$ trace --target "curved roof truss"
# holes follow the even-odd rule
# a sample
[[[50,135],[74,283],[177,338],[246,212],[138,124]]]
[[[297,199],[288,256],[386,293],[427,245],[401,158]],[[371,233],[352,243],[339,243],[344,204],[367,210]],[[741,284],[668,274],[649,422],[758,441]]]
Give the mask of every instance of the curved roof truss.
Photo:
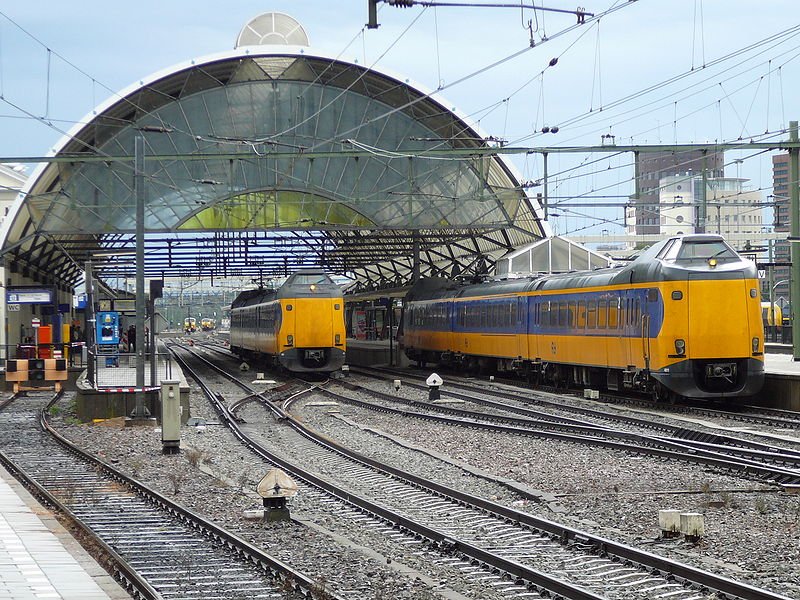
[[[242,49],[169,69],[131,87],[97,108],[89,120],[66,136],[32,177],[2,228],[5,264],[72,286],[81,278],[86,261],[91,260],[102,279],[134,274],[137,184],[144,190],[146,277],[198,275],[237,276],[285,274],[302,266],[319,266],[377,284],[409,280],[412,252],[419,252],[422,274],[439,272],[456,262],[460,271],[478,270],[506,251],[546,235],[547,228],[509,166],[468,122],[417,88],[392,76],[346,62],[307,54],[307,49],[282,47],[268,54]],[[143,175],[134,177],[135,138],[143,138]]]

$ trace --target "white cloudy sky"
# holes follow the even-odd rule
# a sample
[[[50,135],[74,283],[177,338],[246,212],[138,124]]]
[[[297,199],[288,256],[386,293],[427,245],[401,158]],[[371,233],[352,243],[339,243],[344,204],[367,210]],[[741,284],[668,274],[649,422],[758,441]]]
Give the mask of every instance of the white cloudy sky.
[[[581,0],[586,10],[597,14],[616,8],[598,22],[574,28],[575,16],[500,8],[394,8],[381,4],[378,30],[365,30],[368,0],[294,0],[214,2],[203,0],[140,1],[136,2],[48,1],[6,3],[0,10],[0,158],[45,155],[62,134],[108,96],[150,74],[187,59],[230,49],[243,23],[265,11],[286,12],[300,21],[309,33],[312,49],[402,75],[428,88],[442,87],[447,103],[479,122],[484,132],[520,146],[597,145],[605,133],[626,144],[782,139],[789,119],[800,119],[798,100],[800,30],[795,1],[693,0]],[[555,200],[595,194],[605,202],[621,201],[632,192],[630,156],[552,155],[550,173],[566,172],[550,186]],[[622,210],[588,207],[580,218],[566,210],[553,223],[559,233],[621,231]],[[750,185],[772,194],[770,153],[738,152],[727,155],[727,175],[749,177]],[[521,156],[513,159],[525,179],[541,178],[541,159]],[[574,10],[575,2],[551,0],[543,6]],[[543,125],[559,125],[558,135],[539,133]],[[533,21],[535,47],[531,48],[528,21]],[[481,69],[520,52],[497,67]],[[547,64],[556,56],[559,63],[548,69]]]

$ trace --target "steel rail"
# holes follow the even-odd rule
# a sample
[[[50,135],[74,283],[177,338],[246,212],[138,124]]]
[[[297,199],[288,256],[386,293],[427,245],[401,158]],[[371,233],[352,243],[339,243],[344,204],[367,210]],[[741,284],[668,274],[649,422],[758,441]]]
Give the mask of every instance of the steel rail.
[[[234,416],[225,404],[225,399],[211,390],[195,373],[188,363],[172,350],[177,362],[193,376],[214,406],[221,421],[225,422],[246,447],[268,461],[290,471],[300,480],[391,524],[397,529],[428,540],[444,551],[455,551],[495,568],[526,582],[528,586],[542,593],[553,594],[572,600],[602,600],[603,597],[510,559],[499,556],[462,540],[458,540],[338,486],[272,453],[243,431]],[[293,417],[270,402],[264,401],[266,406],[305,437],[317,444],[356,460],[388,475],[395,476],[387,466],[337,446],[329,440],[322,439],[312,431],[300,425]],[[247,386],[187,348],[182,348],[247,390],[253,392]],[[294,395],[295,398],[315,391],[319,388],[311,388]],[[415,484],[406,476],[399,478]],[[428,485],[416,486],[431,489]]]
[[[105,462],[79,448],[59,433],[47,422],[46,415],[43,410],[41,425],[48,432],[63,446],[81,458],[97,466],[110,477],[127,486],[154,505],[176,517],[184,523],[240,552],[273,576],[282,581],[291,582],[297,591],[308,593],[316,587],[317,582],[300,572],[293,569],[287,564],[187,508],[155,491],[147,487],[140,482],[126,475]]]
[[[273,405],[265,398],[263,403],[299,432],[317,444],[419,487],[481,509],[491,514],[545,533],[567,544],[571,542],[590,546],[600,555],[611,556],[660,572],[669,573],[683,581],[694,583],[742,600],[790,600],[785,596],[718,575],[660,556],[495,503],[428,480],[362,455],[317,434],[285,410]],[[387,519],[398,527],[426,537],[428,528],[338,487],[272,454],[243,432],[226,407],[223,399],[205,387],[215,400],[215,406],[219,407],[218,413],[247,446],[271,462],[287,465],[287,469],[306,474],[302,478],[371,513]],[[456,545],[460,551],[469,556],[474,547],[434,531],[431,539],[447,547]],[[203,362],[250,393],[260,394],[192,350],[181,347]],[[494,555],[487,556],[481,549],[484,558],[474,557],[489,565]],[[315,388],[296,395],[295,399],[312,392],[320,392],[322,388]],[[176,358],[189,372],[193,371],[177,353]],[[509,560],[517,568],[525,566]],[[198,380],[202,387],[206,385]]]
[[[302,594],[309,595],[318,586],[317,582],[278,559],[214,523],[119,471],[107,463],[80,448],[62,435],[48,423],[46,406],[39,415],[39,426],[67,451],[96,468],[110,478],[124,485],[156,507],[175,517],[185,524],[236,551],[266,572],[272,577]],[[38,494],[41,489],[44,498],[70,515],[93,540],[98,542],[119,563],[118,567],[120,571],[135,587],[143,589],[142,598],[159,600],[163,598],[111,548],[95,535],[93,531],[43,487],[26,475],[26,480],[31,480]],[[3,462],[16,472],[23,473],[8,457],[2,456]],[[330,594],[331,600],[344,600],[336,595]],[[47,406],[51,406],[59,398],[54,398]]]
[[[800,451],[792,450],[734,437],[697,431],[682,427],[630,416],[614,414],[589,408],[570,406],[538,398],[518,398],[522,402],[531,402],[564,411],[583,414],[603,420],[620,422],[669,434],[671,437],[688,442],[700,442],[725,446],[747,448],[764,452],[779,452],[800,458]],[[498,391],[479,388],[456,382],[447,385],[457,388],[490,396],[505,398],[507,394]],[[384,379],[383,370],[360,367],[350,367],[352,372],[372,377]],[[462,394],[448,390],[447,394],[453,397],[463,399],[471,402],[489,404],[491,401]],[[550,419],[574,423],[585,426],[602,427],[594,423],[578,420],[571,420],[566,417],[553,416]],[[501,404],[497,406],[506,410],[524,414],[529,409]],[[420,389],[427,389],[427,385],[407,381],[406,385]],[[401,373],[407,377],[422,379],[422,375]],[[385,373],[398,373],[397,371],[389,369]]]
[[[79,517],[55,496],[22,469],[4,453],[0,450],[0,463],[18,480],[41,502],[63,514],[69,521],[73,523],[95,544],[99,546],[113,565],[114,571],[111,575],[122,583],[124,588],[136,598],[147,600],[163,600],[163,596],[140,575],[112,548],[103,540]],[[57,392],[40,413],[39,425],[45,431],[49,430],[46,421],[46,410],[60,399],[64,392]],[[8,406],[13,398],[0,404],[0,410]],[[83,455],[82,451],[78,450],[77,455]],[[67,447],[70,452],[75,449]]]
[[[507,418],[515,424],[503,425],[498,422],[506,419],[502,416],[473,413],[449,407],[442,408],[440,412],[451,413],[459,412],[459,416],[450,417],[376,406],[367,402],[337,394],[327,389],[320,389],[319,393],[372,410],[384,410],[399,415],[435,421],[452,425],[494,430],[500,432],[534,436],[595,445],[618,450],[629,451],[716,467],[783,483],[800,483],[800,471],[791,471],[767,466],[759,462],[743,459],[733,460],[721,453],[697,448],[672,440],[607,429],[584,429],[580,435],[576,435],[574,427],[555,423],[551,424]],[[549,427],[559,431],[545,431],[533,427]],[[363,392],[382,394],[368,388],[362,388]],[[630,440],[624,442],[597,436]],[[427,405],[432,410],[440,410],[439,406]],[[647,445],[633,445],[634,441]]]

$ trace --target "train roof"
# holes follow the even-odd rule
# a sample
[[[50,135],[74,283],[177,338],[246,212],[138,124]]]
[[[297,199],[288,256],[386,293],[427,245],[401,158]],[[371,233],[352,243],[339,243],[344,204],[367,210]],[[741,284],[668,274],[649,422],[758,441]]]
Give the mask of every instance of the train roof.
[[[454,297],[488,296],[531,291],[569,289],[677,280],[685,280],[694,274],[721,279],[744,277],[756,278],[756,267],[754,263],[741,257],[727,244],[722,236],[713,234],[694,234],[666,238],[646,249],[628,265],[618,267],[539,276],[521,279],[496,281],[467,285],[440,278],[424,279],[414,285],[407,296],[407,300],[423,300]]]
[[[314,297],[342,297],[343,293],[342,288],[334,282],[328,273],[321,269],[305,269],[296,272],[289,277],[277,291],[277,298]]]
[[[233,309],[260,304],[277,298],[276,290],[272,289],[258,288],[260,289],[247,290],[241,291],[231,304],[231,309]]]
[[[270,289],[262,288],[242,291],[231,304],[231,309],[257,305],[277,299],[301,297],[342,297],[342,290],[323,269],[304,269],[291,274],[282,285],[276,289]]]

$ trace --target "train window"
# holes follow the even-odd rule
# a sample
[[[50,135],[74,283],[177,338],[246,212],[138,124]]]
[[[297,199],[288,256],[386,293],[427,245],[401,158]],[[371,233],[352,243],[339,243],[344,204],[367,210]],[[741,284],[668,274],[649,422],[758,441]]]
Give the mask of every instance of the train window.
[[[332,283],[331,279],[324,273],[306,273],[302,274],[294,274],[292,283],[303,284],[323,284]]]
[[[684,241],[676,258],[677,261],[695,262],[708,260],[713,258],[719,261],[726,260],[737,260],[738,256],[723,240],[712,240],[714,241],[692,242],[688,242]]]
[[[597,304],[596,300],[590,300],[587,304],[587,329],[595,329],[597,325]]]
[[[605,329],[607,324],[608,305],[606,299],[602,299],[598,301],[598,329]]]
[[[634,324],[638,324],[640,320],[641,309],[640,308],[640,301],[638,298],[635,300],[634,315]]]
[[[656,258],[662,259],[666,258],[669,254],[671,249],[676,245],[676,240],[671,238],[665,245],[658,254]],[[677,251],[677,247],[675,250]]]
[[[585,329],[586,323],[586,302],[582,300],[577,303],[577,328],[581,330]]]
[[[560,301],[559,304],[559,326],[566,327],[568,323],[568,307],[566,301]]]
[[[608,329],[617,329],[619,326],[619,314],[618,299],[613,299],[609,302],[608,311]]]
[[[576,321],[577,309],[577,305],[575,301],[570,301],[568,305],[568,325],[571,329],[575,327]]]
[[[647,290],[647,298],[646,296],[647,301],[652,302],[656,302],[658,299],[658,291],[652,288]]]

